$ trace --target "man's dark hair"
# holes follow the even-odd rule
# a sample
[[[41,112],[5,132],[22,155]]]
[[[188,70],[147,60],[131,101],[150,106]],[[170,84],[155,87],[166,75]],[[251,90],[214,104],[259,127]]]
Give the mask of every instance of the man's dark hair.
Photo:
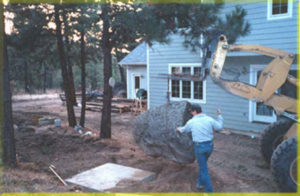
[[[202,109],[200,105],[198,104],[191,104],[191,111],[196,111],[198,113],[202,113]]]

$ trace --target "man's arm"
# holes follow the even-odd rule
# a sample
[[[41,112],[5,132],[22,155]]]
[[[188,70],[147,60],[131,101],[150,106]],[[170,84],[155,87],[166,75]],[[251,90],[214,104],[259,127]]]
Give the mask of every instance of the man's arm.
[[[221,114],[221,110],[219,108],[217,111],[217,120],[213,120],[213,129],[217,131],[219,131],[223,129],[223,118]]]
[[[176,131],[181,132],[179,133],[190,132],[191,131],[191,127],[190,123],[191,125],[190,121],[190,119],[186,124],[185,126],[176,128]]]

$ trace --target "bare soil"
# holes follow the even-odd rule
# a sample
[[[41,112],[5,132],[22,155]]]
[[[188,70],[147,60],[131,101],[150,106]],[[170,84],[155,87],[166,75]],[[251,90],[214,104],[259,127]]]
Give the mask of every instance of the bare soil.
[[[136,145],[132,137],[133,125],[136,115],[132,113],[112,114],[112,139],[98,139],[101,113],[87,111],[85,132],[90,130],[94,135],[85,138],[73,129],[67,127],[66,108],[58,98],[44,98],[44,99],[15,101],[13,105],[14,123],[19,127],[15,133],[18,162],[18,168],[4,170],[4,192],[88,192],[88,190],[72,185],[64,186],[48,167],[52,164],[56,167],[56,171],[64,180],[78,173],[109,162],[151,171],[157,174],[156,179],[150,182],[119,182],[127,188],[114,188],[109,192],[196,192],[195,181],[197,174],[197,163],[184,165],[172,162],[159,157],[155,158],[147,155]],[[259,151],[259,139],[252,139],[244,135],[215,133],[214,151],[208,162],[211,179],[215,192],[276,192],[277,188],[272,178],[271,171],[266,165]],[[55,128],[54,125],[38,126],[38,119],[45,116],[62,119],[62,128]],[[80,109],[76,109],[76,117],[80,116]]]

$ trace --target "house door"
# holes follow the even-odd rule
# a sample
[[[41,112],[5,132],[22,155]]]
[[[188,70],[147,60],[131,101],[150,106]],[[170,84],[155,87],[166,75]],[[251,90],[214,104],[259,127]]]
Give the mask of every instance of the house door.
[[[261,103],[254,102],[250,101],[250,121],[255,121],[266,122],[271,123],[276,121],[277,119],[276,115],[273,109],[272,108]],[[281,86],[281,88],[277,90],[278,93],[292,98],[297,99],[297,88],[293,85],[287,82]],[[260,74],[262,69],[265,66],[259,65],[255,66],[251,66],[250,73],[250,84],[255,85],[256,85]],[[291,75],[297,78],[297,70],[296,70],[292,68],[289,73]]]
[[[250,102],[250,111],[249,118],[250,116],[250,121],[254,121],[270,123],[275,122],[277,118],[274,110],[270,107],[262,103],[251,101]],[[256,66],[252,66],[250,70],[250,84],[256,86],[259,76],[262,70],[265,66],[263,65],[258,65]]]
[[[140,79],[141,80],[140,76],[133,75],[132,79],[133,83],[132,94],[135,99],[136,97],[136,93],[139,88],[140,90],[140,81],[141,83]]]

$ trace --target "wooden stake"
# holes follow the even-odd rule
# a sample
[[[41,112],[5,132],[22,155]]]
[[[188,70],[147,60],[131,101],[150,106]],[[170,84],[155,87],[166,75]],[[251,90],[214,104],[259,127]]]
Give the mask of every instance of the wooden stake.
[[[56,176],[65,186],[68,186],[66,182],[59,176],[55,170],[54,171],[55,166],[51,165],[50,164],[49,168]]]

